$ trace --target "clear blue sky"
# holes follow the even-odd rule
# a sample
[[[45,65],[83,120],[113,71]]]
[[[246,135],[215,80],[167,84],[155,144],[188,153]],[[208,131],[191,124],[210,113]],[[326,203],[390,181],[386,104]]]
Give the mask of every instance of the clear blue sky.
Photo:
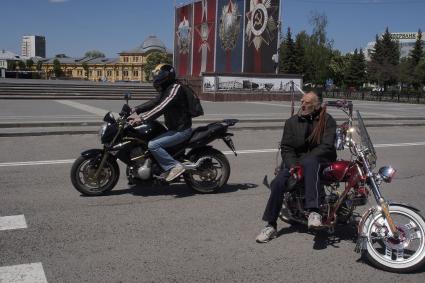
[[[13,0],[0,0],[0,49],[5,49],[20,54],[20,44],[22,35],[45,35],[47,44],[47,56],[51,57],[59,53],[64,53],[69,56],[77,57],[82,56],[86,51],[95,49],[103,52],[108,57],[118,57],[117,53],[126,50],[139,46],[146,37],[152,34],[157,35],[171,50],[173,41],[173,0]],[[420,28],[425,31],[425,0],[282,0],[282,10],[283,32],[289,25],[295,34],[302,30],[311,33],[312,27],[309,22],[309,18],[312,11],[326,14],[328,18],[328,24],[327,31],[328,37],[334,40],[334,48],[347,52],[351,51],[355,48],[364,48],[369,41],[373,41],[377,33],[382,33],[388,25],[390,32],[415,32]]]

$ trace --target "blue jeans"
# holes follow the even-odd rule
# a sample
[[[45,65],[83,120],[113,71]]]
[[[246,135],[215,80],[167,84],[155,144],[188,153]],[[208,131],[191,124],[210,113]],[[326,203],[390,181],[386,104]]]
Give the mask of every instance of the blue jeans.
[[[192,128],[187,129],[182,131],[174,131],[170,130],[152,140],[148,144],[148,148],[156,160],[164,171],[168,171],[178,164],[179,162],[172,158],[170,154],[164,148],[169,148],[177,145],[184,142],[190,138],[192,133]]]

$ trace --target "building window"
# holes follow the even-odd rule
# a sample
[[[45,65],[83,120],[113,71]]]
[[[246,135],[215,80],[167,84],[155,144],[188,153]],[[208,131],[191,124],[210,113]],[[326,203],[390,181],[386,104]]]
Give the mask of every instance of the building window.
[[[107,70],[107,76],[110,77],[112,76],[112,71],[111,70]]]
[[[116,70],[116,76],[119,76],[119,72],[120,71]]]
[[[102,75],[102,71],[101,70],[97,70],[97,76],[101,76]]]
[[[89,70],[89,76],[92,76],[92,70]]]
[[[128,62],[129,60],[127,59],[129,59],[126,55],[124,58],[124,62]]]
[[[138,62],[139,57],[137,56],[133,56],[133,62]]]
[[[133,76],[138,77],[138,70],[134,70],[133,72]]]
[[[127,77],[128,75],[128,71],[126,70],[124,71],[123,72],[123,76]]]

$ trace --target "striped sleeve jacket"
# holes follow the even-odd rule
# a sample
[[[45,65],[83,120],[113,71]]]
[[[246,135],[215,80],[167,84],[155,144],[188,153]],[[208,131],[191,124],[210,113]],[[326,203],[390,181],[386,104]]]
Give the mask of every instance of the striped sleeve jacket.
[[[189,114],[186,96],[181,85],[176,83],[171,85],[159,94],[153,99],[136,107],[136,111],[138,114],[142,113],[141,118],[147,122],[155,120],[162,115],[164,115],[165,124],[169,130],[175,130],[180,131],[191,127],[192,123],[190,114]]]

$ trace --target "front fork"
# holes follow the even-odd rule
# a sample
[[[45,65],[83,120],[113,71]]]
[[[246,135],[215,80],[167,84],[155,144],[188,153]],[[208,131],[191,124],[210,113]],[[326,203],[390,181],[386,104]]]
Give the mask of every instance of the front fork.
[[[378,208],[381,212],[385,218],[387,222],[391,232],[394,239],[398,239],[400,235],[398,230],[389,212],[389,207],[388,203],[383,197],[380,192],[379,186],[378,185],[373,175],[371,174],[367,177],[369,177],[369,184],[374,194],[376,200],[378,204]]]
[[[96,172],[94,176],[94,179],[97,179],[106,161],[109,156],[109,152],[105,151],[104,152],[102,159]]]

